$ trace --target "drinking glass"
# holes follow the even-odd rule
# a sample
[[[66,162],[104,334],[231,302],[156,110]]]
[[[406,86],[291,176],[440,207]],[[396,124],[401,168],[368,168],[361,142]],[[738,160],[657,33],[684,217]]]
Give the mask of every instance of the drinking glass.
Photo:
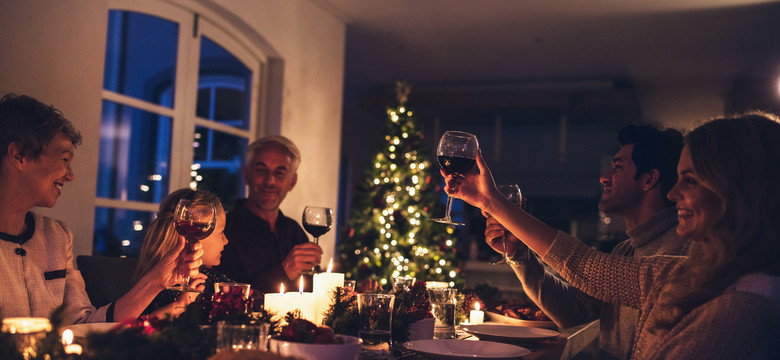
[[[360,319],[364,322],[358,336],[363,340],[362,351],[367,357],[386,357],[391,354],[392,344],[391,327],[392,329],[392,316],[395,296],[387,294],[358,294],[358,306]]]
[[[434,333],[433,337],[436,339],[452,339],[456,338],[455,323],[455,308],[457,296],[457,289],[451,288],[444,288],[439,287],[427,289],[431,305],[431,311],[435,318]]]
[[[314,237],[314,243],[318,245],[318,238],[328,232],[332,226],[332,211],[330,208],[322,207],[306,206],[303,212],[302,219],[303,226],[306,231]],[[319,264],[316,264],[311,271],[303,272],[307,274],[317,273],[321,272]]]
[[[477,139],[475,135],[469,133],[457,131],[448,131],[443,134],[438,145],[437,152],[437,159],[440,166],[446,174],[452,174],[458,176],[470,172],[476,163],[475,155],[479,147]],[[459,226],[463,226],[465,224],[454,221],[451,217],[452,197],[447,196],[446,213],[444,218],[436,218],[432,220],[442,223]]]
[[[406,276],[392,277],[392,284],[394,292],[405,291],[409,291],[414,284],[416,279],[407,275]]]
[[[498,190],[508,199],[514,204],[519,207],[522,207],[522,193],[518,185],[513,184],[511,185],[499,185]],[[506,229],[505,233],[502,239],[502,245],[503,249],[502,254],[502,259],[498,261],[491,262],[491,264],[508,264],[513,265],[518,264],[518,262],[510,258],[510,254],[507,253],[506,238]]]
[[[184,237],[187,243],[188,250],[191,251],[194,244],[207,237],[213,232],[216,222],[216,208],[214,204],[209,202],[198,200],[181,199],[178,203],[174,213],[174,222],[177,233]],[[190,277],[187,273],[182,284],[173,285],[168,289],[188,292],[202,292],[190,286]]]
[[[267,351],[267,347],[270,324],[266,323],[248,324],[236,324],[224,321],[219,321],[217,325],[217,353],[224,350],[233,351],[246,350]]]

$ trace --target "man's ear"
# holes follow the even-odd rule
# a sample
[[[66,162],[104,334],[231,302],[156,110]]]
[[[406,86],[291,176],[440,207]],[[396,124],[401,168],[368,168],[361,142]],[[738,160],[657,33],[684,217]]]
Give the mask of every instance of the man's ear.
[[[658,185],[660,180],[660,173],[658,169],[651,169],[643,174],[641,177],[641,186],[644,191],[650,190]]]

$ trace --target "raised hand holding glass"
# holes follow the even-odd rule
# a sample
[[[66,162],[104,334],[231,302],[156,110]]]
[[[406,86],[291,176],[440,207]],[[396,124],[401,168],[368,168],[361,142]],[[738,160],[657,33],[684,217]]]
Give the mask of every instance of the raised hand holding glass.
[[[213,203],[195,200],[181,199],[178,203],[174,213],[174,222],[177,233],[184,237],[187,243],[188,252],[192,250],[192,246],[210,235],[214,230],[216,223],[216,208]],[[181,284],[173,285],[168,289],[189,292],[202,292],[190,286],[189,282],[190,278],[188,273]]]
[[[303,226],[306,231],[314,237],[314,243],[318,245],[318,239],[332,228],[332,209],[323,207],[306,206],[303,212],[302,219]],[[312,270],[304,273],[316,273],[321,272],[319,265],[317,263]]]
[[[478,142],[476,136],[469,133],[457,131],[446,131],[440,140],[437,150],[437,158],[438,162],[445,173],[457,176],[470,172],[476,163],[476,153],[479,148]],[[451,218],[452,198],[448,196],[447,201],[445,217],[432,219],[435,221],[442,223],[459,226],[463,226],[465,224],[455,221]]]

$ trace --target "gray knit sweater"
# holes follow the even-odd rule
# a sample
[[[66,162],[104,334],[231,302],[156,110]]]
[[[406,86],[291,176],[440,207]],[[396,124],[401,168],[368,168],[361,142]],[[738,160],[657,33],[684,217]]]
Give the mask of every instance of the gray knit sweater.
[[[600,316],[600,345],[601,359],[627,359],[630,355],[639,314],[637,309],[617,304],[603,302],[591,297],[545,270],[542,264],[534,256],[528,261],[512,267],[522,283],[525,293],[560,327],[571,327],[594,319]],[[615,247],[612,254],[639,257],[659,254],[670,255],[683,255],[687,249],[687,241],[676,234],[677,216],[674,207],[659,212],[646,222],[628,231],[630,238],[622,242]]]
[[[679,272],[682,257],[665,255],[636,258],[610,255],[593,250],[567,234],[559,232],[543,260],[557,271],[574,286],[603,301],[622,304],[639,309],[639,319],[631,359],[777,359],[780,355],[780,342],[776,340],[780,335],[780,278],[761,274],[749,274],[741,278],[732,286],[716,297],[694,309],[680,320],[670,331],[660,336],[651,334],[647,327],[655,317],[657,294],[651,292],[653,284],[657,281]]]

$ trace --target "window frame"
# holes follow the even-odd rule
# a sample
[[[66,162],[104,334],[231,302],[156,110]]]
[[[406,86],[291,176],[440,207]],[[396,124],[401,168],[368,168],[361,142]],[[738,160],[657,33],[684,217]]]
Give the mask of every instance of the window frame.
[[[174,88],[173,107],[169,108],[102,88],[101,102],[108,101],[171,118],[171,136],[168,193],[179,188],[189,187],[191,179],[190,173],[194,158],[193,137],[196,127],[202,127],[246,139],[249,144],[265,129],[264,109],[267,78],[268,57],[241,32],[215,14],[207,11],[208,16],[198,13],[206,9],[189,7],[181,3],[173,3],[165,1],[135,0],[111,0],[107,10],[131,11],[161,18],[179,24]],[[248,109],[248,129],[241,129],[196,116],[199,78],[200,44],[204,35],[230,53],[252,71]],[[159,204],[157,203],[98,197],[96,193],[94,209],[103,208],[156,212]]]

